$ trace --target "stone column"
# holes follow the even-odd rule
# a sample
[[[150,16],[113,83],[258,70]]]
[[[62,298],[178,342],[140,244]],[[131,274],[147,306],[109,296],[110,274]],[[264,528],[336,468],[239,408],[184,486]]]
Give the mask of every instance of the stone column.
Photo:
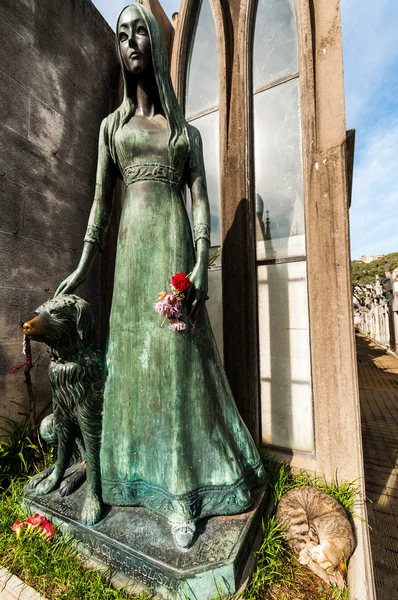
[[[316,448],[316,469],[329,479],[354,480],[364,475],[355,346],[352,313],[352,298],[350,270],[349,220],[346,173],[346,133],[343,80],[342,49],[339,0],[313,0],[313,18],[316,25],[313,31],[315,63],[314,67],[315,117],[311,151],[306,159],[311,166],[307,186],[306,220],[308,263],[308,279]],[[352,598],[370,599],[374,597],[373,571],[367,527],[357,520],[355,524],[358,546],[351,563],[350,576],[350,594]],[[366,507],[362,506],[361,514],[366,519]],[[359,479],[361,487],[363,493],[363,479]]]

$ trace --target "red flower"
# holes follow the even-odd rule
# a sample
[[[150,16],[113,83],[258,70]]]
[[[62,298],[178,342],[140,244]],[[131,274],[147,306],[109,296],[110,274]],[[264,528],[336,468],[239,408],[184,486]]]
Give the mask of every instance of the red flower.
[[[46,538],[50,541],[54,536],[56,532],[55,526],[42,515],[36,513],[35,515],[30,517],[24,522],[16,521],[11,528],[16,534],[18,540],[25,525],[27,530],[30,534],[35,529],[39,535]]]
[[[45,537],[50,540],[55,536],[56,530],[55,526],[49,521],[45,519],[42,522],[40,534],[43,537]]]
[[[175,289],[181,291],[179,292],[184,292],[188,290],[191,284],[190,280],[184,273],[180,272],[172,276],[172,285]]]
[[[40,513],[35,513],[33,517],[29,517],[26,521],[27,527],[28,525],[28,530],[35,529],[41,527],[44,521],[45,521],[45,517],[39,514]]]
[[[25,522],[16,521],[12,527],[11,528],[16,534],[17,539],[19,539],[22,530],[25,526]]]

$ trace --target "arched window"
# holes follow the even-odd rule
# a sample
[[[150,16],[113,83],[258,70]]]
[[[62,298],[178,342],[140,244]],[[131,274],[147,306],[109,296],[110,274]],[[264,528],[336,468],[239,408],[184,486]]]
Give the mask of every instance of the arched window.
[[[256,216],[256,256],[258,288],[261,410],[261,435],[264,443],[305,452],[313,452],[314,446],[307,289],[302,149],[302,133],[300,109],[300,89],[297,33],[294,0],[258,0],[254,31],[252,72],[253,96],[254,162]]]

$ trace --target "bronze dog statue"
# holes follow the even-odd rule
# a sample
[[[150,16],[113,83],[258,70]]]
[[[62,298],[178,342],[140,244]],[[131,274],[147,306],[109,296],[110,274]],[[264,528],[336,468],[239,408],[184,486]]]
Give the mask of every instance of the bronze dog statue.
[[[68,469],[59,487],[59,495],[62,497],[69,495],[75,491],[86,480],[86,468],[84,447],[80,439],[77,436],[74,441],[74,447]],[[53,412],[42,420],[39,427],[40,436],[50,445],[57,447],[58,445],[57,428],[54,419]],[[24,492],[31,495],[36,489],[39,483],[48,477],[54,470],[55,464],[32,477],[24,488]]]
[[[99,456],[101,433],[104,369],[102,357],[96,349],[96,330],[93,314],[88,303],[77,295],[59,295],[38,307],[34,318],[23,325],[24,333],[33,340],[46,343],[51,349],[52,357],[49,369],[49,375],[52,387],[53,414],[46,418],[41,424],[40,431],[44,438],[58,446],[57,459],[54,466],[33,479],[26,491],[35,491],[35,495],[44,495],[59,487],[62,496],[76,489],[77,483],[84,478],[84,468],[78,468],[70,481],[62,481],[77,445],[86,460],[86,496],[81,515],[81,522],[86,525],[92,525],[100,520],[102,509]]]

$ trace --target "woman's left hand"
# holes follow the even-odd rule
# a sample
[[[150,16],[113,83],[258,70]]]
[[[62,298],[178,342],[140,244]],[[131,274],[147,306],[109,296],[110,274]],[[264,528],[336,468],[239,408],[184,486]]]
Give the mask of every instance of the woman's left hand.
[[[207,299],[208,285],[208,261],[206,262],[197,262],[190,276],[191,285],[188,292],[187,297],[188,315],[191,321],[195,323],[198,312]]]

